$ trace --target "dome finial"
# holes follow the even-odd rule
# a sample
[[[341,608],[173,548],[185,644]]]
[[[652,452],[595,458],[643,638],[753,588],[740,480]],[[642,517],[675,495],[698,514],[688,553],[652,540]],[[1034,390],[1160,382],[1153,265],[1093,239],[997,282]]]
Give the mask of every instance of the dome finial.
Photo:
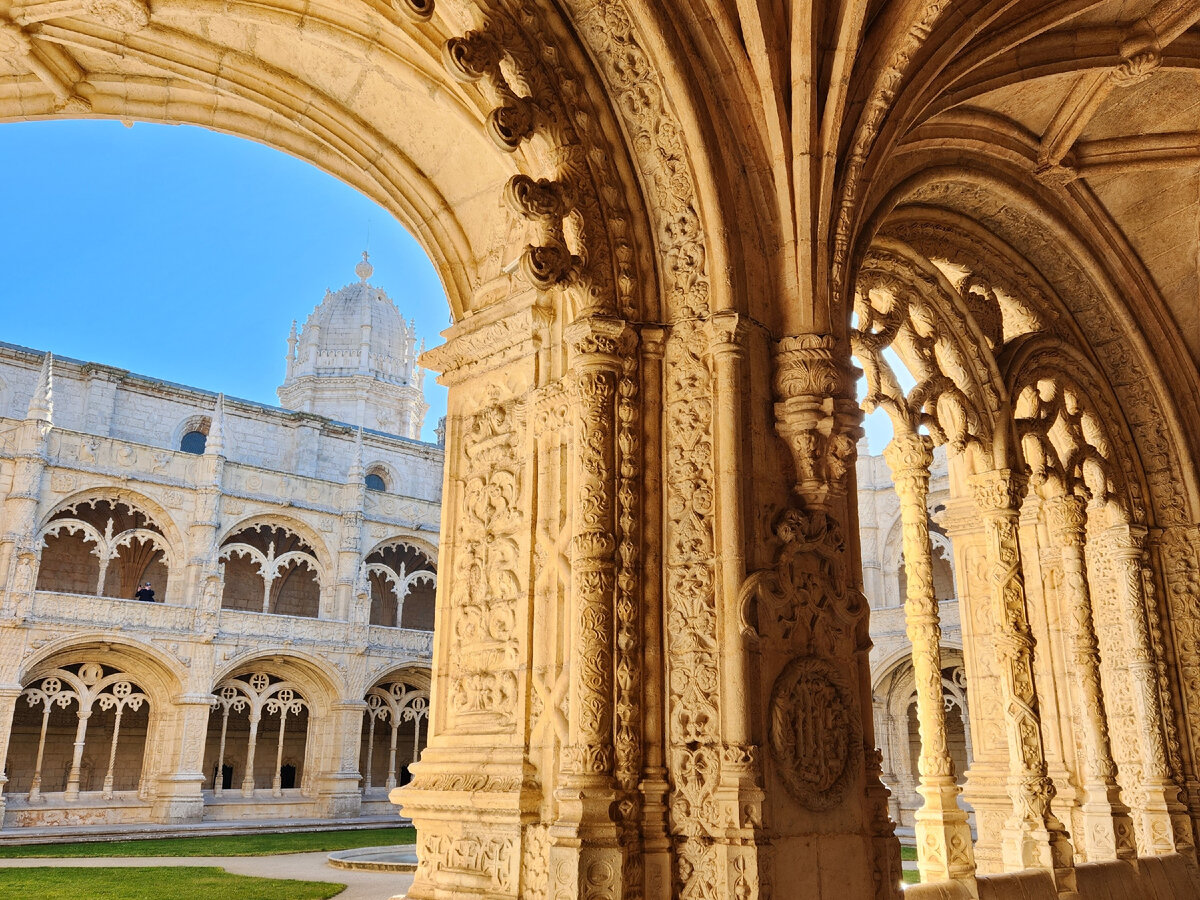
[[[369,261],[369,255],[367,251],[362,252],[362,261],[356,265],[355,270],[361,281],[365,283],[369,279],[373,272],[373,268]]]

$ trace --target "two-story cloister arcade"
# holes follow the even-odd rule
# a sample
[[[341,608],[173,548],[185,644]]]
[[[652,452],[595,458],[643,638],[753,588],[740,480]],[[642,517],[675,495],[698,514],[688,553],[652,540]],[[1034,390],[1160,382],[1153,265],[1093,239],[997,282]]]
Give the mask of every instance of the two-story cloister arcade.
[[[1200,332],[1196,329],[1198,5],[1167,0],[841,0],[825,4],[667,0],[244,2],[30,0],[0,7],[0,119],[95,117],[193,123],[260,141],[312,162],[373,198],[412,230],[441,271],[454,323],[423,360],[450,390],[426,749],[392,797],[417,826],[420,864],[408,898],[897,898],[902,871],[871,711],[870,608],[863,591],[854,507],[859,367],[896,431],[886,453],[903,506],[905,589],[919,734],[916,830],[923,877],[912,897],[1197,896],[1196,840],[1200,814]],[[116,677],[142,695],[152,761],[139,778],[165,819],[195,817],[214,803],[309,789],[326,809],[361,809],[363,784],[400,783],[402,696],[346,654],[333,666],[285,646],[307,617],[270,612],[286,592],[316,579],[329,645],[391,641],[391,599],[371,612],[371,590],[426,589],[395,555],[365,566],[368,502],[343,496],[329,534],[273,544],[272,522],[233,543],[227,559],[261,580],[225,608],[217,570],[228,523],[198,499],[185,553],[171,560],[195,599],[192,631],[212,642],[152,641],[138,670],[115,643],[86,660],[49,645],[0,654],[5,715],[52,671]],[[13,432],[0,560],[5,631],[46,601],[35,579],[44,514],[36,488],[60,463],[50,419],[36,401]],[[971,836],[954,765],[926,497],[932,448],[946,445],[952,497],[938,519],[955,552],[972,754],[964,790],[979,832]],[[258,660],[239,656],[236,631],[269,619],[279,650]],[[54,595],[65,619],[87,606],[74,595]],[[211,428],[202,465],[220,467]]]
[[[188,547],[196,530],[166,507],[126,488],[95,490],[63,499],[43,520],[20,577],[33,586],[26,613],[43,622],[75,623],[75,637],[43,638],[23,660],[20,689],[9,708],[4,828],[173,822],[180,814],[171,784],[193,781],[208,821],[388,815],[387,791],[411,778],[409,769],[427,740],[429,632],[433,622],[434,548],[420,537],[393,534],[344,564],[354,577],[350,609],[337,607],[330,538],[300,519],[254,517],[233,522],[219,535],[197,586],[184,562],[202,548]],[[257,647],[208,665],[213,681],[189,693],[177,668],[193,666],[193,655],[177,641],[156,640],[154,636],[207,621]],[[347,627],[359,629],[364,648],[386,648],[371,672],[350,673],[336,654],[322,653],[322,645],[354,646]],[[199,772],[181,768],[182,740],[194,745],[204,758]],[[157,592],[152,603],[133,598],[145,582]]]

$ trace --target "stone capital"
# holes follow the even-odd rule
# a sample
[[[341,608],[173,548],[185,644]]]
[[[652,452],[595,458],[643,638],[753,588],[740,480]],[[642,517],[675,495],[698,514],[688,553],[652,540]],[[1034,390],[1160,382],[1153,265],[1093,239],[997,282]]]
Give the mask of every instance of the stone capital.
[[[1028,477],[1012,469],[998,469],[970,476],[969,480],[976,506],[983,515],[992,515],[1019,514],[1028,486]]]
[[[1048,527],[1059,542],[1069,546],[1080,547],[1086,543],[1086,528],[1088,519],[1086,502],[1083,498],[1073,494],[1064,494],[1048,499],[1044,505]]]
[[[709,352],[717,356],[730,355],[741,356],[745,351],[745,343],[752,326],[747,318],[731,310],[715,313],[708,322],[709,336]]]
[[[598,315],[578,318],[564,329],[564,337],[570,350],[572,367],[579,369],[601,368],[616,371],[620,370],[624,359],[635,345],[637,336],[633,328],[623,319]]]

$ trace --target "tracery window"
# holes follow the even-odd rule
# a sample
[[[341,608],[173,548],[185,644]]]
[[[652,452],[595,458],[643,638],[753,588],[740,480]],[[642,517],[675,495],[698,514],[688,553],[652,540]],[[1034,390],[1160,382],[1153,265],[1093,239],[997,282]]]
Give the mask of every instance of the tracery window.
[[[132,599],[140,586],[149,581],[159,603],[166,599],[171,565],[171,551],[161,527],[146,513],[124,500],[89,497],[63,508],[52,516],[40,533],[42,548],[36,590]]]
[[[24,795],[28,803],[41,803],[45,794],[60,794],[63,801],[74,802],[85,792],[98,792],[103,799],[113,799],[117,793],[137,791],[140,786],[150,706],[148,697],[131,674],[94,662],[69,664],[46,673],[22,690],[13,721],[7,768],[9,794]]]
[[[428,630],[432,630],[433,626],[436,579],[436,566],[423,551],[400,539],[377,548],[367,557],[363,565],[370,588],[371,605],[370,624]]]
[[[263,524],[244,529],[230,536],[222,545],[219,558],[224,562],[224,591],[221,604],[224,608],[296,616],[316,617],[319,613],[323,572],[312,547],[300,536],[282,526]]]
[[[215,690],[205,752],[207,786],[217,798],[232,787],[240,790],[244,797],[253,797],[255,790],[270,788],[272,796],[279,797],[297,785],[304,794],[304,763],[307,746],[309,702],[298,685],[262,671],[225,679]]]
[[[364,795],[380,785],[389,790],[410,780],[409,764],[418,760],[426,739],[426,729],[429,707],[429,691],[402,681],[379,684],[369,690],[365,698],[367,705],[361,760]]]

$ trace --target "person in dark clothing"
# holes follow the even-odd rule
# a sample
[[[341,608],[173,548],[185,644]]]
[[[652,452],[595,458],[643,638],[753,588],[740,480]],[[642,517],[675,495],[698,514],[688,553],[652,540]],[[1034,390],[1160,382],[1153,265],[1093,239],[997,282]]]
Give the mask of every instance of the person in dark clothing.
[[[147,602],[155,602],[155,595],[150,583],[147,582],[136,592],[135,597],[137,600]]]

